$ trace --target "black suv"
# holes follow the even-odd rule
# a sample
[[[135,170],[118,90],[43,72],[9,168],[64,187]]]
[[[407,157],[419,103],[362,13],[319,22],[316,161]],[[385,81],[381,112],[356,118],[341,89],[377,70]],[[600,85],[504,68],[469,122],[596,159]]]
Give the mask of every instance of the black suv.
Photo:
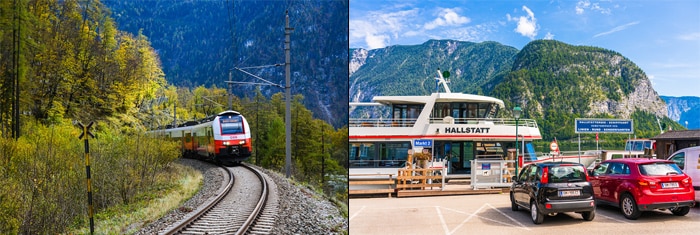
[[[542,223],[545,215],[552,215],[562,212],[573,212],[580,213],[585,221],[589,221],[593,220],[595,216],[595,206],[592,187],[589,181],[586,169],[582,164],[567,162],[548,162],[544,163],[531,164],[524,167],[518,176],[514,176],[510,194],[511,206],[513,211],[517,211],[520,207],[529,208],[533,223],[538,224]]]

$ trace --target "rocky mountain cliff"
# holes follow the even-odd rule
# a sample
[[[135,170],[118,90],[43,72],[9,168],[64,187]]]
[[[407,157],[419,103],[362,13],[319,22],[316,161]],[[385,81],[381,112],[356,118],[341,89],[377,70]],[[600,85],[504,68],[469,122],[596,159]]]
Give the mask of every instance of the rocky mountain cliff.
[[[120,30],[136,33],[142,31],[150,40],[160,56],[167,81],[176,85],[194,87],[199,85],[225,87],[229,72],[233,67],[251,67],[284,63],[284,37],[285,11],[289,12],[290,25],[294,30],[291,35],[291,69],[292,94],[303,94],[305,107],[313,111],[315,118],[320,118],[338,127],[347,124],[348,44],[348,0],[316,1],[248,1],[244,0],[224,1],[128,1],[103,0],[104,4],[110,8]],[[276,84],[284,84],[284,67],[261,68],[247,70]],[[233,93],[240,97],[253,97],[256,85],[235,85]],[[236,70],[232,72],[234,81],[261,82]],[[266,96],[285,91],[274,86],[261,86],[262,92]]]
[[[679,125],[667,118],[666,105],[653,89],[645,73],[631,61],[619,53],[601,48],[585,46],[575,46],[552,40],[535,40],[520,50],[494,42],[473,43],[450,40],[431,40],[420,45],[408,46],[393,46],[376,50],[353,49],[350,65],[350,101],[367,101],[376,95],[426,95],[432,92],[435,86],[433,79],[436,68],[451,71],[452,91],[492,96],[504,100],[507,110],[501,113],[506,116],[516,104],[523,108],[525,118],[537,119],[545,139],[557,138],[562,139],[574,137],[574,118],[634,118],[637,137],[650,137],[658,133],[657,119],[669,125]]]
[[[700,97],[680,97],[660,96],[666,102],[668,109],[668,114],[669,118],[679,123],[685,127],[687,121],[687,129],[699,129],[700,127],[700,106]]]

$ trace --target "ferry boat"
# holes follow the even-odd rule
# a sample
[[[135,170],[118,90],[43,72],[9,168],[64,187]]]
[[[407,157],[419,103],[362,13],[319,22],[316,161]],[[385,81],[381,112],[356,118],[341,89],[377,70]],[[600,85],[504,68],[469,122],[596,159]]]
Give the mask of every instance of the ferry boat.
[[[605,161],[605,160],[621,158],[656,158],[656,144],[655,140],[647,139],[627,139],[624,150],[602,150],[600,154],[601,156],[600,161]]]
[[[374,96],[372,102],[358,103],[350,103],[351,109],[363,106],[378,106],[389,110],[389,117],[367,118],[349,118],[349,156],[350,174],[397,174],[397,169],[405,167],[409,150],[430,152],[436,161],[448,164],[440,164],[448,167],[448,173],[459,174],[468,174],[471,170],[471,159],[506,159],[509,150],[516,148],[516,127],[521,156],[536,156],[531,141],[542,139],[536,120],[529,119],[497,118],[498,114],[505,106],[502,100],[491,97],[470,94],[452,93],[439,68],[437,77],[438,91],[428,96]],[[440,84],[444,90],[439,90]]]

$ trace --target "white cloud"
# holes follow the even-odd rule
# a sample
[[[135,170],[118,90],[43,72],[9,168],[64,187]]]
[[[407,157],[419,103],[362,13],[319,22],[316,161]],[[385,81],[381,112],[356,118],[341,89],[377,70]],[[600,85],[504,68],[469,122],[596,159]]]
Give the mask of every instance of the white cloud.
[[[590,1],[586,0],[582,1],[579,1],[576,6],[575,8],[576,14],[580,14],[579,15],[584,13],[585,9],[590,7]]]
[[[599,3],[592,3],[588,0],[583,0],[576,3],[575,10],[576,14],[580,15],[584,13],[586,10],[590,10],[594,11],[599,12],[602,14],[610,14],[611,10],[608,8],[601,7]]]
[[[550,40],[554,39],[554,37],[555,35],[550,32],[549,32],[545,35],[544,39]]]
[[[439,14],[438,18],[430,22],[426,23],[423,27],[428,30],[434,29],[438,27],[449,26],[457,26],[465,24],[471,21],[468,17],[461,16],[453,9],[443,9]]]
[[[392,38],[397,38],[399,34],[407,28],[409,24],[409,20],[417,15],[418,9],[410,9],[412,10],[407,10],[392,12],[376,11],[370,12],[366,15],[350,21],[350,41],[364,41],[369,48],[365,49],[373,49],[385,47],[389,44]]]
[[[690,41],[696,41],[700,40],[700,32],[694,32],[696,33],[692,33],[680,35],[677,38],[681,40]]]
[[[624,25],[618,26],[608,31],[594,35],[593,37],[595,38],[596,37],[602,36],[614,33],[620,31],[624,30],[632,26],[640,23],[639,21],[635,21]]]
[[[517,22],[517,26],[514,31],[522,35],[531,38],[529,39],[534,39],[537,34],[538,29],[537,20],[533,12],[527,7],[523,5],[522,9],[528,14],[525,16],[515,17],[511,17],[510,14],[507,14],[507,18],[509,21],[513,21]]]

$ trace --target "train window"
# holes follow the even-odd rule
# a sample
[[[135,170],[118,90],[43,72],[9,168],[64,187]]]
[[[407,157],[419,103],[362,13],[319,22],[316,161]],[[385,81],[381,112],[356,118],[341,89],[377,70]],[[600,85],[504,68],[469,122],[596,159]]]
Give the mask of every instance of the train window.
[[[224,134],[237,134],[242,133],[244,132],[243,127],[243,121],[241,116],[221,116],[220,119],[221,129],[221,133]]]

